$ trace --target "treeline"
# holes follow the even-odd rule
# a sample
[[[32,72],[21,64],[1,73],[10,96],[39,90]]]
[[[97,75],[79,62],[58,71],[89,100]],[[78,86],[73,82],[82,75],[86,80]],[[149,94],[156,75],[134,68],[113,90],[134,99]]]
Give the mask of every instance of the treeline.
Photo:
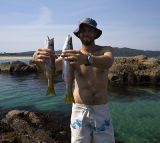
[[[114,48],[115,57],[128,57],[140,55],[146,55],[148,57],[160,57],[160,51],[156,51],[144,50],[140,50],[123,47],[125,48],[122,48],[114,47],[113,50]]]
[[[0,53],[0,56],[16,56],[14,57],[19,56],[33,56],[33,55],[35,51],[29,51],[25,52],[13,53]],[[62,51],[60,50],[54,52],[57,54],[61,54]]]
[[[0,56],[29,56],[33,55],[35,51],[27,51],[29,52],[25,52],[13,53],[5,53],[7,52],[3,53],[0,53]]]
[[[115,57],[128,57],[140,55],[146,55],[148,57],[160,57],[160,51],[156,51],[144,50],[140,50],[123,47],[123,48],[114,47],[113,50],[114,48]],[[28,52],[12,53],[0,53],[0,56],[31,56],[33,55],[35,51],[28,51]],[[63,52],[60,50],[54,52],[57,54],[61,54]]]

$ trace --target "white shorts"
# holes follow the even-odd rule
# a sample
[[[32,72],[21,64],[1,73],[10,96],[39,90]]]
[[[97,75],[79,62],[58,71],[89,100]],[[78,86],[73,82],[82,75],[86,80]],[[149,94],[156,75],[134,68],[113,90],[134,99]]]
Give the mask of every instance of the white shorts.
[[[73,102],[72,108],[71,123],[70,128],[71,126],[71,142],[74,143],[115,143],[114,134],[111,118],[109,109],[108,104],[96,105],[87,105],[75,103],[75,105]]]

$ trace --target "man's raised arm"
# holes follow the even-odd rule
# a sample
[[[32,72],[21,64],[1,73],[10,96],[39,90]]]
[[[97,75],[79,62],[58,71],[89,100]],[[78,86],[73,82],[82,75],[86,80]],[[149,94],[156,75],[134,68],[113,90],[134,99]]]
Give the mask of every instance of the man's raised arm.
[[[43,73],[44,72],[45,64],[45,63],[49,62],[49,59],[55,57],[55,53],[51,50],[47,48],[39,48],[33,55],[33,60],[36,64],[37,68]],[[55,63],[56,67],[56,71],[58,71],[62,70],[62,57],[60,57],[56,59]]]

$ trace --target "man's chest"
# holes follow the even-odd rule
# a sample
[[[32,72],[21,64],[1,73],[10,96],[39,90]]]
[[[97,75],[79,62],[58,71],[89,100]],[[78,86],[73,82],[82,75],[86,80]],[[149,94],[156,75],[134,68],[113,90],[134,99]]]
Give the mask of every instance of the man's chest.
[[[90,66],[80,65],[81,66],[76,66],[74,67],[74,71],[75,77],[85,78],[89,79],[87,78],[100,78],[107,74],[107,70],[105,69],[101,69],[94,67]]]

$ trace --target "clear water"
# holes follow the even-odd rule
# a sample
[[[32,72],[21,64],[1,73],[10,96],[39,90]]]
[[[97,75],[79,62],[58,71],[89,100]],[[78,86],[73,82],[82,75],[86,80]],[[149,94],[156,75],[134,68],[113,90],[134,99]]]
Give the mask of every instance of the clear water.
[[[0,60],[0,64],[6,62],[20,61],[22,61],[28,64],[29,62],[32,58],[32,57],[25,58],[23,57],[13,57],[15,58],[11,57],[4,57],[6,58],[1,57]]]
[[[113,122],[115,133],[116,139],[124,141],[126,143],[160,143],[160,85],[136,85],[132,86],[124,85],[109,85],[108,89],[109,95],[109,105]],[[55,85],[56,95],[50,95],[46,96],[47,84],[47,80],[45,76],[41,74],[39,75],[34,74],[30,75],[23,75],[19,76],[7,74],[0,74],[0,109],[15,108],[32,110],[57,111],[70,115],[71,113],[71,103],[64,104],[65,96],[65,88],[63,82],[55,82],[54,87]],[[57,80],[57,78],[54,79]]]

